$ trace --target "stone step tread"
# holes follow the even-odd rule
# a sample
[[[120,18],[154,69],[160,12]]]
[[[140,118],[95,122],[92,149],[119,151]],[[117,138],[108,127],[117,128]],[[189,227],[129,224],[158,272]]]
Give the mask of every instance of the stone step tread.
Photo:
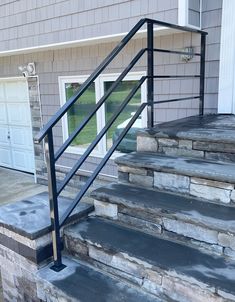
[[[131,286],[127,283],[123,282],[90,267],[84,264],[81,264],[69,258],[64,257],[63,262],[66,266],[66,268],[59,272],[55,272],[48,266],[42,269],[38,272],[38,276],[44,285],[47,280],[47,292],[51,293],[52,298],[54,293],[57,297],[59,295],[63,301],[94,302],[102,302],[106,301],[119,302],[161,302],[157,298],[149,294],[142,292]]]
[[[222,142],[231,144],[235,144],[235,115],[205,115],[203,116],[194,116],[163,123],[156,125],[153,129],[149,130],[142,130],[139,134],[143,136],[154,136],[158,138],[168,138],[173,139],[177,138],[181,139],[206,141],[217,142]]]
[[[216,161],[210,160],[191,158],[184,157],[170,156],[155,153],[147,152],[135,152],[117,158],[115,161],[118,165],[123,165],[135,168],[144,168],[156,171],[163,172],[171,173],[190,176],[219,181],[224,182],[235,183],[235,164]]]
[[[136,209],[150,213],[155,213],[159,216],[168,217],[172,217],[177,219],[202,225],[212,229],[214,229],[226,232],[231,232],[235,233],[235,208],[228,206],[202,201],[196,198],[187,197],[182,195],[160,191],[155,190],[128,184],[117,183],[113,183],[95,190],[90,195],[95,199],[105,202],[109,202],[126,206],[132,208],[134,217],[135,209]]]
[[[43,192],[30,197],[23,200],[8,204],[4,205],[0,208],[0,225],[8,229],[33,240],[46,234],[51,231],[50,211],[49,202],[49,197],[47,192]],[[81,218],[87,215],[94,210],[94,206],[85,202],[80,202],[66,223],[77,220],[75,219]],[[58,197],[59,210],[59,214],[62,215],[73,201],[70,197]]]
[[[210,255],[188,246],[172,241],[160,238],[135,230],[122,226],[110,221],[99,218],[87,218],[86,220],[78,224],[68,227],[64,233],[70,236],[88,242],[105,250],[114,253],[123,253],[128,259],[133,258],[142,263],[146,263],[147,266],[152,265],[162,270],[186,277],[190,280],[195,280],[215,288],[231,294],[235,294],[235,262],[219,256]]]

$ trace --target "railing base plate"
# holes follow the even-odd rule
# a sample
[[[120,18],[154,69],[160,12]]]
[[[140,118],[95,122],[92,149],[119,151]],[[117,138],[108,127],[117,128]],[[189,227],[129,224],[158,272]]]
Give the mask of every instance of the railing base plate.
[[[56,272],[59,272],[65,268],[66,268],[66,265],[62,264],[61,265],[57,266],[59,265],[54,265],[50,267],[50,269]]]

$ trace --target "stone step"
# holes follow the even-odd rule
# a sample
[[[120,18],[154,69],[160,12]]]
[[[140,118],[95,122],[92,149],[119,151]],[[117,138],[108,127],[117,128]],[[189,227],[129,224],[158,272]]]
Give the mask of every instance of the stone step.
[[[195,157],[224,161],[235,162],[235,115],[205,115],[203,116],[197,116],[189,117],[156,125],[152,130],[142,130],[138,133],[137,144],[137,151],[149,151],[161,153],[169,155]]]
[[[227,256],[235,257],[235,208],[230,206],[221,205],[210,202],[205,202],[195,198],[180,195],[141,187],[128,184],[114,183],[98,189],[92,192],[91,196],[96,200],[94,202],[96,215],[99,216],[118,220],[126,225],[130,225],[135,228],[154,235],[159,234],[166,236],[172,236],[176,234],[184,237],[176,239],[181,239],[185,242],[194,244],[199,248],[208,250],[215,253]]]
[[[140,287],[160,297],[163,294],[177,301],[184,302],[196,302],[201,301],[222,302],[235,301],[235,262],[230,260],[226,260],[222,257],[207,254],[188,246],[160,238],[135,230],[119,225],[113,222],[98,218],[89,218],[82,222],[66,228],[65,233],[65,243],[69,252],[80,257],[89,259],[98,265],[102,264],[107,267],[114,270],[118,276],[122,272],[134,276],[134,278],[141,280]]]
[[[40,301],[61,301],[94,302],[103,302],[107,301],[118,302],[166,302],[169,300],[159,300],[155,297],[142,291],[141,291],[127,283],[114,278],[85,264],[78,263],[70,258],[63,257],[63,262],[67,267],[58,273],[50,269],[50,265],[40,270],[37,274],[38,278],[37,279],[39,297]]]
[[[153,187],[158,189],[172,191],[190,195],[222,203],[231,204],[235,201],[235,193],[234,189],[235,177],[235,164],[208,160],[183,157],[176,157],[147,152],[138,152],[119,157],[115,160],[118,165],[119,175],[119,180],[149,187]]]

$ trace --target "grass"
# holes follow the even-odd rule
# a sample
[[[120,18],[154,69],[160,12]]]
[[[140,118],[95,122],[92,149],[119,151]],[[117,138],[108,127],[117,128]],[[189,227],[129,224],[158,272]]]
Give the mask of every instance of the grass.
[[[70,133],[83,121],[95,106],[95,88],[93,84],[79,99],[79,101],[74,104],[68,113],[68,129]],[[113,114],[118,108],[128,94],[135,83],[135,81],[127,81],[127,83],[123,81],[121,86],[118,90],[113,92],[111,96],[107,99],[105,104],[106,122],[111,118]],[[132,99],[121,114],[115,121],[107,133],[107,139],[112,139],[113,134],[118,125],[131,117],[131,113],[136,111],[139,106],[141,97],[141,93],[139,89]],[[84,145],[88,145],[96,137],[97,133],[97,118],[95,115],[88,123],[82,131],[74,140],[72,144],[73,146]],[[68,99],[76,92],[80,85],[78,84],[74,86],[66,86],[66,98]],[[104,82],[110,85],[113,83],[111,82]],[[106,90],[109,88],[107,84]]]

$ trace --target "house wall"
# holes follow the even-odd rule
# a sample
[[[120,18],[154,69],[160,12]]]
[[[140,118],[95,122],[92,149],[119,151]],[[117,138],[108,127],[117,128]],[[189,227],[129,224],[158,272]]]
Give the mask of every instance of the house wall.
[[[0,77],[16,76],[20,74],[18,67],[26,62],[35,62],[39,82],[42,117],[42,123],[45,124],[49,119],[60,107],[58,76],[89,75],[96,67],[115,46],[114,42],[95,45],[37,52],[23,55],[14,55],[0,58]],[[204,0],[203,4],[202,25],[203,29],[208,31],[206,61],[205,112],[215,113],[217,109],[218,85],[221,12],[222,1],[216,1]],[[130,13],[119,23],[128,26],[123,29],[119,25],[119,32],[130,30],[131,19],[135,24],[143,15],[132,16],[137,9],[139,3],[148,3],[148,8],[150,12],[147,16],[164,20],[170,22],[177,23],[177,10],[173,9],[178,1],[100,1],[107,4],[111,2],[113,4],[99,9],[103,14],[109,6],[108,16],[112,16],[111,12],[114,6],[119,12],[119,18],[121,18],[120,11],[128,3],[128,7],[136,3],[135,11]],[[188,79],[172,80],[155,81],[155,100],[159,100],[198,94],[199,87],[198,80]],[[155,71],[159,74],[190,74],[199,73],[198,59],[194,57],[189,63],[182,61],[179,55],[155,54]],[[157,105],[155,111],[155,122],[167,121],[191,115],[198,114],[198,100]],[[192,45],[198,52],[200,40],[198,35],[181,33],[155,37],[155,47],[181,49]],[[114,61],[104,73],[120,73],[139,49],[146,46],[146,39],[141,38],[131,41],[122,53]],[[79,156],[68,153],[60,160],[59,164],[64,167],[71,167]],[[90,157],[82,168],[84,170],[93,171],[100,159],[96,157]],[[59,122],[54,131],[55,141],[55,148],[62,144],[61,124]],[[109,175],[116,175],[116,167],[111,159],[101,173]],[[146,57],[143,57],[132,71],[146,71]],[[109,17],[107,31],[100,31],[102,35],[111,33],[111,25],[113,18]],[[43,164],[39,164],[38,173],[42,178],[45,173]],[[39,41],[50,43],[61,41],[51,35],[51,39]],[[160,5],[155,8],[157,12],[153,14],[153,3],[161,3],[162,7],[160,12]],[[57,1],[62,7],[62,3],[73,3],[78,1]],[[96,1],[86,1],[86,5],[91,5]],[[60,24],[67,23],[59,16]],[[53,1],[48,1],[48,11]],[[40,22],[44,24],[42,18],[42,12]],[[87,14],[93,10],[86,10]],[[27,41],[23,46],[29,45]],[[95,21],[99,20],[96,15]],[[21,47],[19,43],[16,47]],[[37,30],[34,35],[37,36]],[[54,18],[51,22],[55,22]]]
[[[178,0],[166,0],[162,1],[152,0],[81,0],[77,1],[71,0],[32,0],[28,1],[22,0],[13,0],[9,1],[1,1],[0,6],[0,34],[1,38],[0,45],[0,51],[13,49],[24,48],[41,45],[75,40],[86,39],[93,37],[115,34],[122,32],[127,32],[138,22],[140,18],[148,17],[161,20],[166,20],[171,23],[177,23],[177,14]]]

